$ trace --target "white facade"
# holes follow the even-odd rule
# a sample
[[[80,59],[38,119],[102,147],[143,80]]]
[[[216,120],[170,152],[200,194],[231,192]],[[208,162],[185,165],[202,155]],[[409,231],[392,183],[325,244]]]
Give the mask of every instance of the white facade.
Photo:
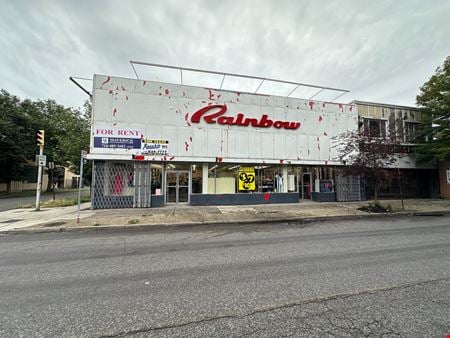
[[[132,155],[144,155],[146,160],[157,161],[254,163],[330,165],[340,164],[336,151],[333,147],[333,137],[345,131],[358,129],[358,120],[356,107],[352,105],[329,103],[282,97],[214,90],[204,88],[97,75],[94,75],[92,129],[89,159],[132,159]],[[201,116],[194,114],[202,109],[206,112]]]

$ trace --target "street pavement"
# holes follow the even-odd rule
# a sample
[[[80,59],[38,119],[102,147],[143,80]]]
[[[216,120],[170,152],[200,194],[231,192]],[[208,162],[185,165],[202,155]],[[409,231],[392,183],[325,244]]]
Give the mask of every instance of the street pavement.
[[[80,220],[78,221],[77,206],[58,208],[41,208],[41,212],[35,212],[31,209],[14,209],[0,212],[0,232],[13,231],[68,231],[89,229],[93,230],[118,229],[131,227],[138,228],[144,228],[164,225],[169,226],[234,224],[239,223],[251,223],[282,222],[305,223],[313,221],[334,220],[382,217],[399,217],[403,215],[422,214],[450,214],[450,200],[412,199],[404,202],[404,209],[401,209],[401,200],[382,200],[383,205],[392,206],[395,212],[387,214],[372,214],[359,210],[360,206],[367,205],[368,201],[352,202],[333,202],[321,203],[310,201],[302,201],[298,203],[278,204],[242,205],[213,206],[169,205],[157,208],[90,209],[90,203],[84,203],[81,207]]]
[[[2,196],[0,199],[0,212],[17,208],[24,205],[33,204],[34,206],[36,199],[36,195],[31,196],[9,197]],[[55,192],[56,198],[78,198],[78,191],[73,190],[69,191],[60,190],[60,191]],[[54,194],[45,192],[41,196],[41,202],[45,202],[51,200]],[[82,196],[89,196],[90,192],[89,189],[82,189]]]
[[[199,226],[176,228],[155,226],[144,231],[129,230],[92,232],[88,231],[0,235],[0,337],[101,336],[171,337],[182,336],[232,337],[329,336],[366,336],[445,337],[450,331],[450,216],[415,216],[341,222],[327,222],[298,226],[280,223],[255,225]]]

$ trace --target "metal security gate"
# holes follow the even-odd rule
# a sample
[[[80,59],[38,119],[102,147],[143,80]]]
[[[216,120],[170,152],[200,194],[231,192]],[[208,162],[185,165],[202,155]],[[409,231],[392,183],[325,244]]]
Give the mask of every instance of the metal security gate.
[[[150,163],[140,162],[135,162],[134,173],[134,194],[133,207],[138,208],[142,208],[151,207],[151,176]]]
[[[93,166],[93,174],[91,204],[93,209],[128,208],[140,208],[151,207],[151,171],[149,162],[137,162],[125,161],[121,162],[111,161],[94,161]]]
[[[361,180],[359,176],[345,176],[339,173],[336,176],[336,197],[337,201],[347,202],[356,201],[360,201],[365,200],[365,196],[362,192],[363,187],[361,185]]]

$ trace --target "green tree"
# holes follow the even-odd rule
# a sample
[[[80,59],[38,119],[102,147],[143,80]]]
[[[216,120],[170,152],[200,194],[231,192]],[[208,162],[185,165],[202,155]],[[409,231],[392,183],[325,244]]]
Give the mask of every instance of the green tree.
[[[2,89],[0,93],[0,154],[0,180],[7,183],[10,191],[10,180],[22,180],[24,176],[24,165],[34,163],[35,156],[38,152],[38,147],[36,141],[36,134],[39,129],[45,129],[45,144],[44,153],[49,161],[55,162],[55,165],[68,167],[73,171],[79,174],[80,150],[88,150],[89,144],[91,105],[87,101],[82,109],[72,109],[64,107],[53,100],[38,101],[22,100]],[[85,173],[89,175],[89,165]],[[51,187],[50,181],[47,190]]]
[[[19,98],[10,94],[4,90],[0,90],[0,180],[7,183],[7,189],[9,192],[11,188],[10,184],[12,180],[19,180],[23,179],[24,171],[24,165],[34,160],[36,145],[36,134],[37,130],[34,121],[35,112],[29,101],[21,102]]]
[[[418,159],[422,162],[430,161],[434,159],[443,160],[450,160],[450,56],[448,56],[441,67],[438,67],[435,73],[420,89],[420,93],[416,99],[417,103],[423,112],[427,122],[426,126],[423,130],[423,136],[429,140],[420,144],[417,149]]]

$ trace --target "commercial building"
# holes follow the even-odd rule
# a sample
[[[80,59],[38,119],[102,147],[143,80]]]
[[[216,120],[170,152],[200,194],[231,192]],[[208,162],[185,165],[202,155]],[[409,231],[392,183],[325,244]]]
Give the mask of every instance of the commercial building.
[[[291,203],[306,199],[321,201],[365,199],[367,188],[358,177],[344,178],[338,173],[343,164],[334,146],[336,136],[366,124],[385,128],[392,114],[408,114],[403,124],[411,134],[415,129],[417,114],[402,108],[356,101],[350,104],[300,99],[287,96],[266,95],[100,75],[94,75],[91,143],[88,158],[93,161],[92,196],[92,208],[149,207],[178,203],[201,205],[276,203]],[[398,165],[406,170],[418,170],[412,160]],[[390,182],[388,194],[395,194]],[[411,196],[420,196],[420,191],[411,192]]]

